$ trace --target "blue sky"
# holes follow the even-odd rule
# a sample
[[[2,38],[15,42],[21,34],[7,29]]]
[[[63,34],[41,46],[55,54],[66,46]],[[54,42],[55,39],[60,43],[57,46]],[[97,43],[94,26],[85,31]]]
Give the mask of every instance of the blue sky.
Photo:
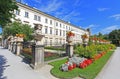
[[[119,29],[120,27],[120,0],[21,0],[22,2],[28,4],[30,6],[37,8],[37,9],[47,13],[58,18],[62,19],[62,20],[70,22],[72,24],[76,25],[85,29],[86,28],[90,28],[92,32],[92,34],[98,34],[96,33],[100,32],[104,34],[108,33],[113,30],[115,29]]]

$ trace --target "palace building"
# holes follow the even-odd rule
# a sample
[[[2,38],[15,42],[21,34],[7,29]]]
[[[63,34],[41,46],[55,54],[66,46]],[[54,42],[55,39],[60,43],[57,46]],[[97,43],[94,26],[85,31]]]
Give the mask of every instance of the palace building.
[[[38,24],[42,26],[42,34],[46,35],[45,36],[44,41],[43,40],[44,44],[50,45],[61,44],[65,44],[66,42],[66,32],[69,31],[73,31],[71,32],[75,33],[74,42],[74,44],[78,43],[82,43],[82,40],[81,35],[86,34],[89,36],[90,32],[89,34],[89,31],[76,26],[68,22],[67,22],[55,17],[41,11],[36,9],[36,8],[31,7],[25,4],[24,4],[17,2],[18,8],[19,6],[18,10],[15,11],[16,19],[14,20],[21,21],[23,23],[31,25],[32,29],[36,24]]]

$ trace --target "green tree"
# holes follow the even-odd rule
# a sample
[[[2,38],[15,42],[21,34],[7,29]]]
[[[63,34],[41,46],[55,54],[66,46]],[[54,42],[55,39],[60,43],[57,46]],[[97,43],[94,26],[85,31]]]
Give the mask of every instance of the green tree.
[[[0,24],[1,26],[0,27],[4,28],[5,25],[11,22],[11,18],[14,18],[14,10],[17,10],[18,8],[18,6],[16,4],[16,0],[0,0]]]
[[[113,44],[120,45],[120,29],[116,30],[113,30],[113,31],[109,33],[109,38],[112,42]]]
[[[100,31],[97,36],[97,37],[102,38],[103,38],[103,35]]]
[[[24,39],[25,41],[32,40],[32,35],[31,35],[33,32],[33,28],[31,28],[31,26],[27,24],[23,24],[20,22],[14,22],[9,24],[4,28],[3,33],[4,38],[6,38],[11,35],[15,36],[17,34],[25,34],[25,38]]]

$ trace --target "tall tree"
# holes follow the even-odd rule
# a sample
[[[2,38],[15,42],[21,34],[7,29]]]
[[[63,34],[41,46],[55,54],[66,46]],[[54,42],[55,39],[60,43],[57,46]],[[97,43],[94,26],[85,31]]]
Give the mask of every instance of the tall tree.
[[[3,29],[3,34],[4,38],[6,38],[11,35],[14,36],[17,34],[24,34],[25,35],[25,39],[24,37],[25,41],[28,41],[34,39],[32,37],[33,29],[29,26],[31,25],[23,24],[20,22],[14,22],[12,23],[11,23]]]
[[[18,8],[18,6],[16,4],[16,0],[0,0],[0,24],[1,26],[0,27],[4,28],[5,25],[11,22],[11,18],[14,18],[14,10],[17,10]]]
[[[119,45],[120,43],[120,29],[116,30],[113,30],[113,31],[109,33],[109,38],[112,42],[113,43],[117,45]]]
[[[103,35],[100,31],[97,36],[100,38],[103,38]]]

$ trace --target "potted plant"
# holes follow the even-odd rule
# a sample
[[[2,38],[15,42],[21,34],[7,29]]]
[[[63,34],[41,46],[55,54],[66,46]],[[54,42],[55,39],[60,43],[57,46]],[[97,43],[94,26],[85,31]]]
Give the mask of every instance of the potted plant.
[[[23,38],[26,36],[23,34],[16,34],[17,40],[17,42],[23,42]]]
[[[73,38],[75,35],[73,32],[69,31],[67,33],[67,42],[70,43],[73,41]]]

